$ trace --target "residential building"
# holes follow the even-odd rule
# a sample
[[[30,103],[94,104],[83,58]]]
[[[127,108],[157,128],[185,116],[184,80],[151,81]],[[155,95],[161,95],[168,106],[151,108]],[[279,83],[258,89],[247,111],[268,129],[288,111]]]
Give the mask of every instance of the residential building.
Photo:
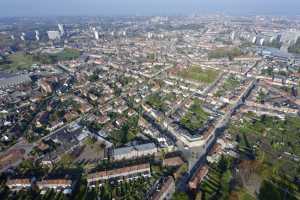
[[[0,75],[0,89],[5,89],[10,87],[14,87],[18,85],[24,84],[31,83],[32,80],[31,79],[29,75],[25,75],[24,74],[20,75],[12,75],[14,76],[8,75]]]
[[[197,189],[198,186],[203,180],[208,173],[209,171],[209,169],[207,165],[203,165],[205,166],[200,167],[197,171],[196,173],[189,182],[188,185],[188,186],[190,190],[194,190]]]
[[[89,175],[88,173],[87,180],[89,187],[96,187],[94,186],[99,185],[101,186],[103,182],[108,180],[111,181],[116,181],[120,182],[124,180],[132,180],[136,179],[140,177],[151,177],[150,164],[138,164],[140,165],[129,166],[110,170],[102,171],[90,174]]]
[[[48,36],[49,40],[59,40],[61,36],[59,31],[47,31]]]
[[[166,158],[163,160],[163,166],[173,167],[178,166],[182,166],[180,165],[184,164],[183,159],[182,161],[181,157],[177,156],[176,157]]]
[[[31,187],[31,180],[28,178],[22,178],[18,179],[9,179],[6,184],[7,184],[7,185],[10,190],[17,191],[24,189],[27,189]]]
[[[151,200],[169,200],[171,199],[173,194],[175,191],[175,182],[173,178],[174,177],[169,176],[163,183],[160,189],[155,192],[151,198]]]
[[[63,193],[67,194],[72,192],[72,180],[66,179],[44,179],[46,180],[38,181],[37,181],[36,185],[41,191],[45,191],[49,189],[53,189],[57,191],[63,191]]]
[[[112,159],[115,160],[127,160],[135,158],[143,157],[151,155],[155,155],[153,154],[157,153],[157,148],[154,143],[148,143],[146,144],[138,145],[127,147],[118,148],[113,150],[111,154]]]

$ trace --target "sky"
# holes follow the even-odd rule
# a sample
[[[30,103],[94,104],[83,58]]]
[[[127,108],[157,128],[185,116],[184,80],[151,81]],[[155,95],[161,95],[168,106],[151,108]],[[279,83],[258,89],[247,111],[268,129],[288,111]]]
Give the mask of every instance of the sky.
[[[181,14],[185,15],[194,14],[222,13],[238,15],[246,14],[249,15],[300,15],[300,0],[0,0],[0,17],[25,16],[105,16],[128,15],[172,15]]]

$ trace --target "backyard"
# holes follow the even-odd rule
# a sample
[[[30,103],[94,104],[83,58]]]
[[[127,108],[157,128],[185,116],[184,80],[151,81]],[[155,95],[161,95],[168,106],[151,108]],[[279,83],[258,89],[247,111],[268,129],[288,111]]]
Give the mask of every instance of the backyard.
[[[234,89],[240,85],[240,80],[236,77],[234,75],[230,75],[230,76],[226,78],[223,84],[220,88],[215,94],[215,96],[220,97],[225,95],[226,93],[226,92],[234,90]]]
[[[203,109],[200,102],[198,101],[194,101],[193,105],[189,108],[188,112],[181,118],[180,123],[183,126],[187,129],[192,133],[194,133],[203,126],[208,119],[210,114],[203,110]]]

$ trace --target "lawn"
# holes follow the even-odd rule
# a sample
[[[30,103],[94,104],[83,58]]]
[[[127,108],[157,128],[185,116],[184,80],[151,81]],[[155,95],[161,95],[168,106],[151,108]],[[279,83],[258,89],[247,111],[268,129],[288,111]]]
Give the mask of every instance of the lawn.
[[[21,70],[30,69],[33,64],[37,63],[39,62],[35,62],[32,55],[30,55],[22,53],[18,53],[10,55],[7,58],[7,63],[0,64],[0,70],[16,71]]]
[[[76,49],[66,48],[64,50],[58,53],[53,54],[43,53],[38,53],[33,56],[33,59],[43,64],[54,64],[60,61],[65,61],[72,60],[76,59],[80,57],[80,51]]]
[[[56,55],[58,60],[63,60],[61,61],[67,60],[71,60],[76,59],[80,56],[80,52],[76,49],[65,48],[63,51],[57,54]]]
[[[181,77],[188,80],[200,82],[208,84],[212,83],[217,77],[219,73],[218,71],[210,69],[202,69],[201,67],[193,66],[189,68],[184,70],[179,71],[177,75],[180,77]]]

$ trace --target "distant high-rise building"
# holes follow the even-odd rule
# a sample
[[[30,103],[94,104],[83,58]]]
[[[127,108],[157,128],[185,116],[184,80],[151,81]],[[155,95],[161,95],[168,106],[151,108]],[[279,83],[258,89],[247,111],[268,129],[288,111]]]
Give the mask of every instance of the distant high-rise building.
[[[265,39],[263,38],[261,38],[259,42],[260,45],[263,46]]]
[[[255,35],[252,40],[252,43],[255,44],[257,40],[257,37]]]
[[[96,30],[94,30],[94,36],[96,40],[99,40],[99,32]]]
[[[283,45],[287,45],[288,46],[296,43],[297,40],[300,36],[300,31],[292,29],[290,30],[285,31],[281,34],[280,38],[280,42],[284,43],[283,44]]]
[[[151,39],[153,35],[152,33],[148,32],[147,37],[149,39]]]
[[[58,24],[58,26],[61,36],[65,35],[64,34],[64,28],[63,24]]]
[[[27,35],[23,32],[22,31],[20,38],[22,41],[25,41],[25,36]]]
[[[37,29],[35,32],[35,37],[38,42],[40,40],[39,31]]]
[[[232,32],[230,37],[233,42],[235,40],[235,36],[236,34],[234,30],[233,32]]]
[[[50,40],[59,40],[61,36],[59,31],[47,31],[48,37]]]

